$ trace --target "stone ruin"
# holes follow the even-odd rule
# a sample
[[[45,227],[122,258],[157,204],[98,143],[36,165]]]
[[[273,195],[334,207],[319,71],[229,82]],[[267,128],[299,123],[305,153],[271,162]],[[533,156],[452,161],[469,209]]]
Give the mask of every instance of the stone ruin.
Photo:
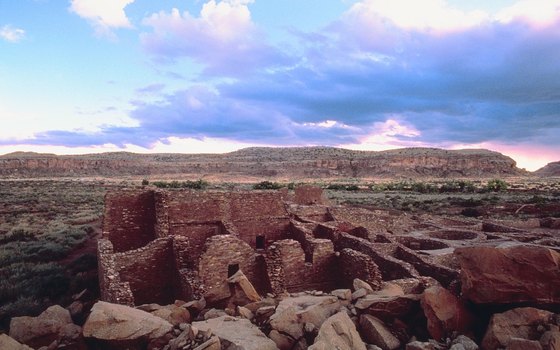
[[[455,270],[430,261],[411,248],[423,241],[399,242],[388,235],[372,234],[364,227],[337,220],[331,208],[323,203],[322,190],[304,185],[289,194],[287,190],[273,191],[207,191],[147,189],[114,191],[106,194],[103,235],[98,244],[99,271],[102,300],[127,305],[138,305],[150,303],[169,304],[177,299],[191,300],[203,297],[211,303],[220,303],[234,297],[234,290],[227,280],[240,269],[260,294],[316,290],[326,291],[350,287],[354,278],[359,278],[378,288],[384,280],[421,279],[424,275],[435,279],[447,287],[459,277]]]

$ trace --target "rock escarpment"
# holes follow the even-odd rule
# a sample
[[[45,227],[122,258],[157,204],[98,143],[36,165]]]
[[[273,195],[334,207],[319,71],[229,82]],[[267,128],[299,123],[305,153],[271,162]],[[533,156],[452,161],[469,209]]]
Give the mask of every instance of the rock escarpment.
[[[85,155],[59,156],[48,154],[25,153],[19,152],[0,156],[0,175],[17,177],[72,176],[97,175],[103,176],[130,175],[147,176],[151,175],[176,174],[201,176],[205,175],[254,176],[302,178],[333,177],[482,177],[523,175],[525,172],[517,168],[514,160],[499,153],[486,150],[447,150],[431,148],[413,148],[392,150],[379,152],[367,151],[355,151],[344,149],[324,147],[274,148],[259,148],[255,147],[224,154],[136,154],[123,152]]]
[[[549,163],[545,166],[535,171],[535,174],[541,176],[560,176],[560,161],[556,161],[558,162],[553,162]]]

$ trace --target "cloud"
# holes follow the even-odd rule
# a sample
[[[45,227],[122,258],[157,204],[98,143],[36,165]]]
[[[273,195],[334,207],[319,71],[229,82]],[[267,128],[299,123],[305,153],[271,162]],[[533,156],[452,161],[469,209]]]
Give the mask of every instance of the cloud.
[[[10,25],[5,25],[0,28],[0,37],[4,40],[9,42],[16,43],[22,40],[25,36],[25,30],[18,28],[16,28]]]
[[[176,7],[169,13],[162,11],[154,14],[144,19],[143,24],[151,28],[152,32],[142,34],[141,41],[144,48],[148,53],[163,61],[172,61],[182,58],[190,58],[204,66],[206,74],[219,75],[239,75],[255,69],[272,66],[286,62],[287,58],[281,51],[267,44],[263,34],[252,21],[248,5],[254,1],[246,0],[224,0],[218,2],[211,0],[204,4],[198,17],[192,15],[187,11],[181,13]]]
[[[204,66],[205,72],[219,79],[199,79],[207,82],[198,86],[188,81],[183,88],[170,93],[157,84],[139,89],[138,93],[158,92],[158,100],[134,101],[130,117],[138,123],[133,127],[105,127],[97,134],[74,132],[48,132],[38,135],[32,142],[83,145],[134,144],[149,148],[170,137],[202,139],[206,137],[252,143],[283,145],[352,145],[356,148],[399,146],[507,145],[524,144],[543,145],[560,150],[560,30],[560,16],[551,17],[538,25],[522,19],[521,4],[506,19],[501,11],[497,16],[454,10],[441,1],[429,0],[415,1],[413,7],[419,18],[400,17],[387,2],[364,0],[356,3],[339,19],[317,32],[298,34],[298,53],[287,47],[280,48],[269,45],[251,19],[247,1],[208,1],[196,18],[187,12],[156,13],[144,21],[153,31],[142,36],[143,45],[149,53],[170,60],[189,58]],[[432,13],[454,20],[433,21]],[[284,61],[277,57],[291,57]]]
[[[91,23],[94,28],[97,35],[113,37],[112,29],[123,28],[133,28],[124,10],[126,6],[134,2],[136,0],[71,0],[70,10]]]

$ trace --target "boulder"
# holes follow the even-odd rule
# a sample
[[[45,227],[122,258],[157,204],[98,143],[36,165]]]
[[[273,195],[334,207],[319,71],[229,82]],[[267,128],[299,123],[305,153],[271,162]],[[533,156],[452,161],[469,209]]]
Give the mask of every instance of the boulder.
[[[420,311],[420,295],[380,296],[373,294],[366,296],[355,303],[355,308],[364,312],[384,319],[389,318],[402,318],[406,316]]]
[[[367,342],[375,345],[379,347],[383,350],[393,350],[399,348],[401,345],[400,341],[388,330],[382,321],[371,315],[364,314],[360,316],[359,322],[360,330],[362,335]]]
[[[313,345],[307,348],[311,350],[328,350],[332,349],[349,350],[366,350],[366,346],[360,337],[353,322],[349,317],[346,312],[342,311],[326,319],[320,328],[317,336]]]
[[[551,312],[529,307],[511,309],[503,313],[494,314],[491,319],[481,345],[483,350],[492,350],[500,347],[505,348],[512,338],[516,338],[532,340],[538,340],[540,337],[537,327],[548,322],[554,314]]]
[[[560,253],[543,247],[520,245],[502,248],[482,247],[456,248],[455,253],[459,260],[461,268],[462,295],[473,302],[479,304],[491,303],[496,304],[503,304],[529,302],[535,304],[545,304],[560,303]]]
[[[211,319],[204,321],[193,323],[193,327],[203,331],[209,331],[218,336],[224,349],[247,350],[278,350],[276,344],[262,333],[257,326],[253,325],[249,320],[237,318],[229,316],[223,316]]]
[[[406,345],[405,350],[436,350],[436,348],[432,343],[428,342],[427,342],[414,341],[407,344]]]
[[[506,350],[543,350],[540,343],[538,341],[516,338],[511,338],[506,346]]]
[[[307,322],[311,324],[319,330],[324,321],[334,314],[341,310],[342,306],[340,301],[337,297],[331,296],[321,296],[301,295],[301,296],[285,298],[278,305],[273,315],[269,318],[271,328],[283,336],[277,336],[283,345],[286,341],[294,345],[298,339],[303,338],[304,332],[304,326]]]
[[[5,334],[0,334],[0,349],[5,350],[34,350],[26,345],[20,343],[14,339]]]
[[[126,306],[99,301],[92,308],[91,313],[84,324],[83,331],[84,337],[104,341],[112,345],[118,345],[119,342],[124,343],[137,340],[138,344],[162,337],[171,331],[173,327],[168,321],[141,310]]]
[[[219,337],[215,336],[209,339],[192,350],[221,350],[221,343]]]
[[[169,322],[174,326],[178,326],[182,323],[191,323],[191,317],[189,312],[186,308],[177,306],[173,304],[164,306],[161,306],[157,304],[149,304],[136,307],[139,309],[150,313],[155,316],[159,317]]]
[[[560,331],[556,330],[554,331],[547,331],[541,336],[540,341],[541,345],[544,350],[560,350]]]
[[[477,350],[480,348],[479,347],[473,340],[468,337],[463,335],[460,335],[452,341],[450,350]]]
[[[473,317],[463,304],[452,294],[447,290],[440,286],[432,286],[424,291],[421,298],[421,305],[427,320],[428,331],[432,337],[437,340],[441,340],[451,336],[454,331],[462,334],[469,332],[473,321]]]
[[[355,291],[356,291],[362,288],[366,290],[368,294],[371,293],[375,292],[374,291],[370,284],[358,278],[355,278],[353,281],[353,287]]]
[[[227,279],[227,282],[231,284],[232,283],[237,284],[244,297],[251,302],[256,302],[261,300],[260,296],[257,292],[252,284],[241,270],[239,270]]]
[[[44,346],[48,346],[54,341],[58,341],[60,337],[60,332],[63,327],[73,323],[69,311],[58,305],[55,305],[50,307],[38,316],[34,317],[25,316],[12,318],[10,325],[10,329],[9,336],[21,343],[28,345],[34,348],[38,348]]]

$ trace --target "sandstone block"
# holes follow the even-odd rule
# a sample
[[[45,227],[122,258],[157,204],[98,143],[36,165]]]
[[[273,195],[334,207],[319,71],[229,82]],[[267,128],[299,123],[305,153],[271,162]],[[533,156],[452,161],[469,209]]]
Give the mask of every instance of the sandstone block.
[[[434,286],[425,290],[421,298],[421,305],[428,322],[428,330],[431,336],[438,341],[450,337],[453,332],[465,333],[469,332],[473,321],[473,317],[463,304],[452,294],[447,290],[440,286]]]
[[[222,343],[231,343],[230,348],[240,350],[277,350],[278,348],[274,342],[263,334],[258,328],[249,321],[245,319],[241,319],[229,316],[221,316],[221,317],[199,322],[194,322],[192,326],[202,331],[210,331],[214,334],[219,337]]]
[[[353,322],[349,317],[346,312],[342,311],[328,318],[322,325],[313,345],[308,348],[311,350],[327,350],[331,349],[350,350],[366,350],[366,346],[360,337]]]
[[[478,304],[491,303],[500,304],[529,302],[540,304],[560,303],[560,253],[543,247],[525,246],[515,246],[507,248],[477,247],[460,248],[455,250],[461,266],[462,293],[464,297]]]
[[[531,339],[537,338],[538,334],[536,328],[538,324],[543,324],[547,322],[553,314],[551,312],[528,307],[511,309],[503,313],[495,314],[492,317],[481,345],[483,350],[490,350],[502,347],[506,347],[512,338]]]
[[[383,322],[375,317],[370,315],[365,314],[360,316],[359,324],[360,326],[360,331],[362,335],[367,342],[379,346],[383,350],[391,350],[398,349],[401,345],[400,341],[387,329]]]
[[[10,323],[10,329],[9,336],[18,341],[34,348],[38,348],[42,346],[48,346],[54,341],[59,339],[60,330],[67,324],[72,324],[72,320],[69,311],[58,305],[53,305],[36,317],[30,317],[26,316],[13,318]]]
[[[173,326],[168,322],[147,312],[126,306],[99,301],[93,307],[91,313],[83,327],[83,335],[87,338],[109,341],[113,344],[117,344],[122,341],[137,340],[152,340],[163,336],[172,330]]]
[[[0,349],[5,350],[34,350],[26,345],[20,343],[14,339],[5,334],[0,334]]]

